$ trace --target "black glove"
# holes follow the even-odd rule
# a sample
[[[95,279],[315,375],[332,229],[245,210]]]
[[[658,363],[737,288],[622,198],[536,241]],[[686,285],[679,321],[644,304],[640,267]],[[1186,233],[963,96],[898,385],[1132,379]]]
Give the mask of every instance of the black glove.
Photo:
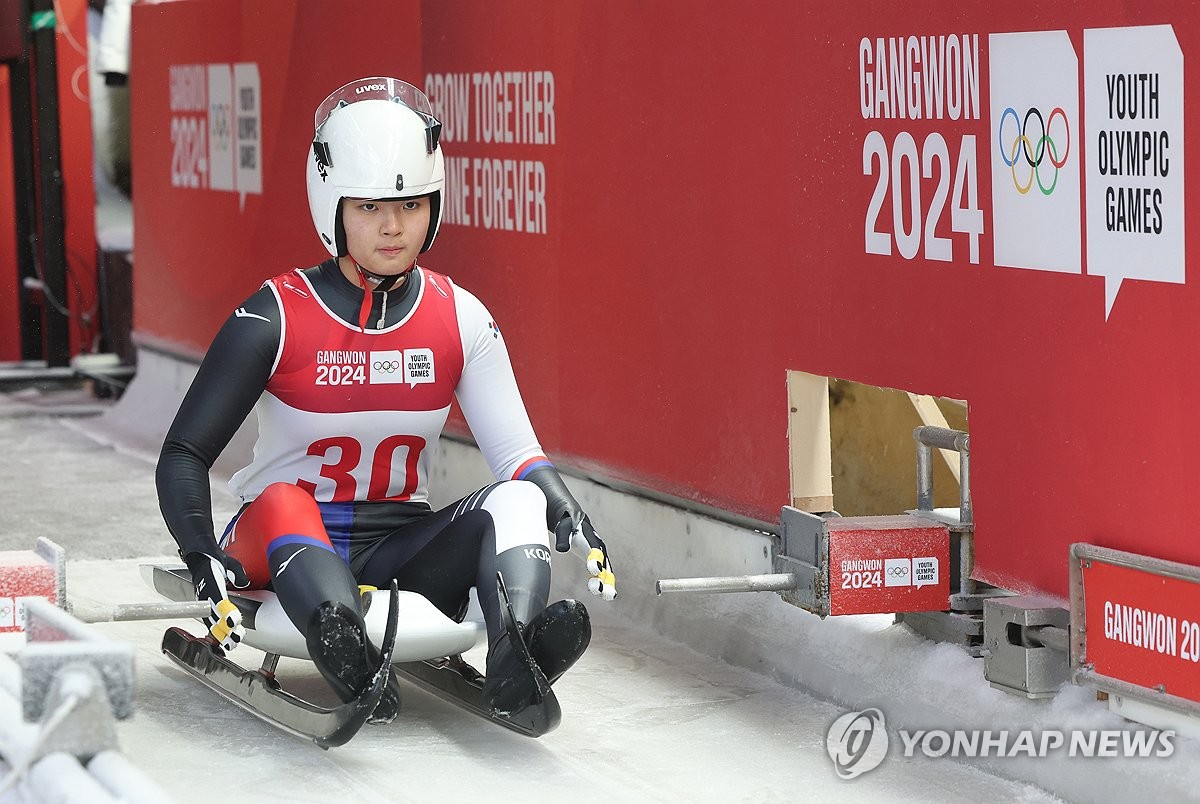
[[[566,552],[573,547],[577,553],[585,557],[586,566],[590,576],[588,586],[593,595],[601,595],[604,600],[611,601],[616,597],[615,578],[605,544],[596,532],[587,516],[580,510],[575,518],[564,516],[555,528],[556,548],[559,552]]]
[[[528,473],[524,478],[539,486],[547,499],[547,526],[555,535],[555,546],[558,553],[573,550],[584,558],[590,576],[588,586],[593,595],[602,595],[603,599],[611,601],[616,597],[615,578],[605,544],[598,535],[589,519],[568,489],[556,469],[551,466],[541,466]]]
[[[211,635],[227,652],[238,646],[244,635],[241,612],[228,598],[227,583],[238,589],[249,587],[248,576],[238,560],[227,555],[214,545],[211,552],[189,552],[183,557],[192,577],[197,600],[209,602],[212,613],[203,619]]]

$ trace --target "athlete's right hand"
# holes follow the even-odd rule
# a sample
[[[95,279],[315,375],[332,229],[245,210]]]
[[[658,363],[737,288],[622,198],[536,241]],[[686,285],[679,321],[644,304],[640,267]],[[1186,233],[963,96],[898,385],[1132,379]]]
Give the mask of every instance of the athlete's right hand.
[[[596,532],[587,515],[580,508],[573,514],[565,514],[556,527],[556,549],[560,552],[566,552],[573,549],[580,555],[585,557],[586,566],[590,576],[588,583],[589,589],[593,595],[602,596],[605,601],[612,601],[616,598],[615,577],[605,544]]]
[[[184,558],[192,577],[197,599],[210,603],[211,613],[203,621],[212,636],[224,650],[229,651],[236,647],[244,636],[241,611],[228,598],[227,583],[236,588],[246,588],[250,581],[240,562],[216,548],[212,554],[201,552],[190,552]]]

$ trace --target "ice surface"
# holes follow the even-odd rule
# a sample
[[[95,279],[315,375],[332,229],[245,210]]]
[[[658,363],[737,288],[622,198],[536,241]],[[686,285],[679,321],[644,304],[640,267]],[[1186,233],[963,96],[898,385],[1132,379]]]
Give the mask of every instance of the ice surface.
[[[114,751],[105,751],[96,755],[87,765],[87,770],[112,794],[126,804],[163,804],[171,799],[164,789],[150,780],[142,771],[123,755]]]
[[[173,623],[127,622],[93,626],[102,634],[135,646],[136,716],[116,724],[124,755],[179,801],[195,800],[196,786],[211,778],[214,758],[221,757],[220,797],[223,802],[452,800],[593,801],[1051,801],[1053,797],[1023,780],[1056,776],[1081,799],[1118,801],[1148,796],[1170,801],[1200,789],[1200,755],[1191,741],[1178,740],[1175,756],[1164,760],[1008,760],[981,768],[963,762],[902,757],[896,744],[881,767],[849,783],[837,778],[825,750],[825,734],[838,715],[855,708],[879,706],[906,728],[1121,728],[1125,725],[1082,688],[1068,688],[1049,704],[1028,703],[988,688],[980,664],[955,647],[931,644],[883,616],[819,621],[768,594],[754,606],[715,596],[660,603],[690,607],[698,622],[737,623],[710,649],[737,662],[766,629],[779,639],[771,660],[753,672],[665,639],[639,624],[596,603],[594,645],[556,687],[564,712],[562,727],[537,742],[492,726],[405,684],[402,715],[390,726],[368,727],[346,747],[326,752],[261,723],[188,678],[159,652],[162,629]],[[0,448],[14,459],[0,463],[0,484],[11,491],[11,502],[0,509],[0,549],[28,549],[34,535],[47,535],[69,550],[68,588],[91,599],[115,602],[158,601],[140,580],[136,560],[177,560],[154,501],[153,460],[97,442],[87,435],[88,421],[0,418]],[[287,689],[319,702],[335,702],[311,662],[283,659],[277,671]],[[218,524],[236,510],[235,500],[215,492]],[[232,657],[247,667],[257,666],[262,654],[244,645]],[[71,489],[71,505],[45,505],[55,489]],[[822,691],[823,700],[795,688],[802,682]],[[701,644],[704,633],[680,635]],[[200,634],[199,623],[181,623]],[[479,650],[467,657],[481,664]]]
[[[39,536],[45,536],[67,548],[71,558],[125,558],[174,552],[173,544],[161,521],[154,489],[152,466],[144,458],[124,453],[74,432],[60,419],[25,418],[0,420],[0,442],[4,447],[4,460],[0,462],[0,487],[6,490],[0,515],[0,540],[5,550],[30,550]],[[122,590],[105,590],[100,599],[116,598]]]

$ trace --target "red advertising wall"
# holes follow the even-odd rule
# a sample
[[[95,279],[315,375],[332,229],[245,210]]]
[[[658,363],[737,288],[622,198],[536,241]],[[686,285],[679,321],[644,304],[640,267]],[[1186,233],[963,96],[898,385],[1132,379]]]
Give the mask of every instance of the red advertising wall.
[[[327,256],[310,224],[303,171],[311,152],[314,109],[329,92],[354,78],[379,74],[420,75],[421,55],[419,5],[415,2],[361,2],[348,14],[346,5],[332,2],[208,0],[184,3],[134,4],[131,57],[133,185],[135,248],[134,329],[200,353],[229,313],[266,278],[298,266],[313,265]]]
[[[1186,240],[1195,242],[1195,171],[1184,166],[1186,132],[1197,128],[1195,104],[1185,106],[1183,87],[1193,85],[1200,14],[1169,3],[1060,3],[1013,18],[1007,8],[935,3],[810,5],[609,2],[532,4],[444,0],[400,7],[367,5],[390,38],[420,14],[420,49],[391,46],[380,70],[421,79],[442,116],[451,187],[444,232],[425,262],[481,295],[504,328],[531,415],[546,449],[558,458],[666,492],[770,521],[788,499],[786,369],[969,400],[979,577],[1010,588],[1066,594],[1067,547],[1078,540],[1196,564],[1200,551],[1188,528],[1200,485],[1189,459],[1200,444],[1200,429],[1187,408],[1200,386],[1193,354],[1200,300],[1187,278]],[[322,48],[286,4],[194,3],[135,7],[136,303],[138,331],[201,350],[223,317],[268,273],[324,255],[308,224],[300,170],[316,101],[343,80],[376,71],[370,30],[321,11]],[[255,59],[262,79],[264,188],[238,211],[236,195],[172,186],[168,66]],[[147,37],[178,41],[168,57],[136,46]],[[240,35],[200,37],[214,28]]]

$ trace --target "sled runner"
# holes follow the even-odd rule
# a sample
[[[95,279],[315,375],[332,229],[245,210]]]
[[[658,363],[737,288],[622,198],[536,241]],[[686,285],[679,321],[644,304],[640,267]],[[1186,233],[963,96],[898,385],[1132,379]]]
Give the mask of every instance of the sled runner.
[[[561,710],[554,692],[536,667],[514,618],[502,577],[498,572],[497,585],[505,627],[504,639],[511,640],[514,648],[522,657],[522,663],[529,673],[528,684],[533,688],[531,705],[517,712],[506,714],[491,712],[483,699],[483,686],[485,677],[458,655],[396,664],[392,667],[409,681],[443,699],[512,730],[531,737],[538,737],[556,728],[561,720]]]
[[[393,586],[380,661],[371,678],[371,685],[356,699],[331,709],[323,708],[282,690],[273,673],[278,656],[270,653],[259,671],[246,670],[227,658],[211,638],[196,637],[177,627],[169,628],[163,635],[162,650],[175,663],[222,696],[258,717],[289,732],[311,740],[324,749],[342,745],[354,736],[375,709],[386,688],[391,654],[396,635],[397,609],[394,602],[398,593]]]
[[[562,713],[554,693],[534,663],[512,613],[502,578],[497,574],[497,584],[506,630],[504,636],[521,659],[521,668],[529,672],[530,705],[511,713],[492,713],[483,696],[484,676],[460,656],[486,640],[485,626],[477,621],[456,622],[444,615],[420,594],[395,591],[369,591],[362,596],[368,635],[397,675],[446,701],[526,736],[538,737],[556,728]],[[387,673],[377,672],[361,698],[328,710],[284,691],[273,676],[279,656],[310,660],[303,635],[290,622],[273,592],[230,590],[229,597],[243,614],[244,643],[267,653],[260,670],[248,670],[229,660],[210,638],[193,636],[178,628],[167,629],[161,649],[180,667],[212,689],[254,715],[327,748],[347,742],[367,720],[386,685]],[[193,601],[196,595],[186,566],[141,565],[142,577],[151,588],[171,601]]]

